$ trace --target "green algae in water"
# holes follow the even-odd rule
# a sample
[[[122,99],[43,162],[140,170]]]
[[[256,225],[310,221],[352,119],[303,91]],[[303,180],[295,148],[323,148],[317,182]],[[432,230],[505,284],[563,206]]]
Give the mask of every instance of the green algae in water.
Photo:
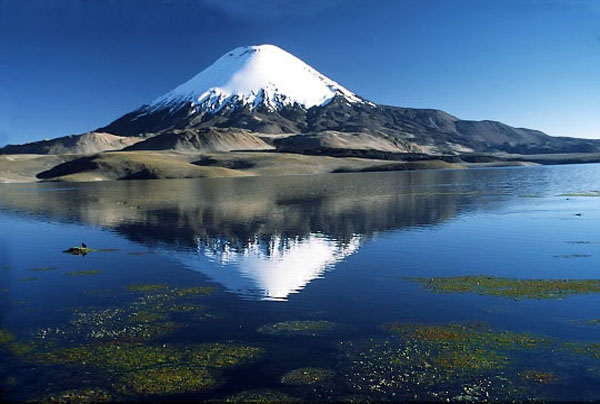
[[[168,308],[168,312],[180,313],[193,312],[197,312],[204,311],[208,309],[208,306],[204,305],[190,304],[177,304]]]
[[[70,276],[92,276],[97,275],[103,273],[103,271],[99,270],[79,270],[75,271],[71,271],[66,273],[65,275]]]
[[[180,297],[192,295],[209,295],[214,293],[215,292],[215,288],[206,286],[198,286],[196,287],[184,288],[176,290],[175,294]]]
[[[189,347],[187,351],[188,359],[188,363],[197,366],[216,368],[219,369],[241,365],[264,355],[264,349],[259,347],[249,346],[241,344],[225,343],[207,343]]]
[[[0,329],[0,345],[4,345],[9,343],[15,340],[15,335],[10,331],[2,329]]]
[[[491,347],[495,349],[526,349],[547,346],[551,344],[551,340],[547,338],[532,335],[528,333],[520,333],[502,330],[495,330],[483,323],[431,325],[425,325],[410,323],[387,323],[382,326],[383,329],[398,335],[445,346],[460,344],[461,346],[476,347]]]
[[[88,403],[109,402],[113,402],[114,400],[113,396],[106,390],[99,388],[83,388],[79,389],[73,389],[51,394],[41,399],[35,401],[46,403],[57,403],[61,404],[72,403]]]
[[[262,348],[232,343],[209,343],[193,345],[168,345],[122,344],[108,343],[62,348],[47,352],[34,354],[29,359],[40,364],[58,364],[94,368],[105,371],[114,382],[113,387],[122,393],[144,395],[186,393],[211,388],[221,383],[220,376],[222,370],[241,365],[260,357],[265,353]]]
[[[458,276],[456,277],[416,278],[404,278],[407,280],[417,282],[430,292],[443,293],[476,293],[482,295],[516,298],[530,298],[545,299],[560,298],[578,294],[600,293],[600,279],[581,280],[575,279],[522,279],[487,276]]]
[[[32,282],[37,280],[39,278],[35,277],[24,277],[19,279],[19,282],[24,282],[24,283],[28,282]]]
[[[574,354],[579,355],[586,355],[590,356],[594,358],[600,359],[600,343],[594,343],[572,342],[566,342],[562,344],[562,348]]]
[[[552,372],[536,370],[528,370],[519,374],[520,378],[525,381],[530,381],[541,384],[548,384],[556,382],[558,378],[556,374]]]
[[[147,310],[148,311],[143,311],[132,313],[130,317],[128,318],[128,322],[135,323],[150,323],[167,320],[167,316],[163,313],[159,313]]]
[[[282,392],[274,390],[267,389],[265,390],[253,390],[245,391],[226,397],[221,400],[216,400],[216,402],[239,403],[275,403],[298,402],[302,401],[297,398],[288,395]]]
[[[303,321],[289,321],[267,324],[258,328],[258,332],[271,335],[296,335],[317,336],[326,334],[334,331],[338,328],[337,324],[329,321],[321,320],[307,320]]]
[[[429,325],[406,323],[387,323],[382,328],[394,334],[392,338],[340,342],[338,346],[341,360],[339,372],[343,374],[351,389],[358,393],[376,394],[375,399],[385,399],[391,396],[396,400],[423,400],[428,401],[444,399],[476,401],[519,400],[527,398],[527,389],[503,375],[510,374],[524,353],[551,352],[552,343],[549,339],[524,333],[493,329],[482,323],[463,324]]]
[[[57,267],[39,266],[41,267],[33,267],[29,269],[30,271],[37,272],[44,272],[53,271],[57,269]]]
[[[292,385],[309,385],[326,383],[332,381],[336,375],[332,370],[319,368],[309,368],[301,368],[293,370],[285,374],[281,379],[281,384]]]
[[[135,284],[127,286],[127,290],[130,292],[137,293],[146,293],[159,292],[167,290],[169,286],[165,284]]]
[[[600,197],[600,191],[588,191],[586,192],[564,193],[558,195],[558,196],[565,197]]]
[[[212,375],[210,371],[204,368],[191,368],[183,366],[178,366],[174,367],[166,367],[147,369],[139,371],[128,373],[121,379],[121,384],[117,385],[117,389],[124,393],[132,393],[144,395],[164,394],[177,394],[194,392],[205,389],[211,388],[218,384],[218,380]]]

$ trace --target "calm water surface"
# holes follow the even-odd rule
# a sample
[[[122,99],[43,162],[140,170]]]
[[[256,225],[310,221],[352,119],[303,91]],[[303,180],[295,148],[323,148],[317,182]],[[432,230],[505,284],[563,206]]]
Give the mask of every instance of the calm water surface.
[[[0,390],[4,400],[66,399],[78,394],[113,400],[210,400],[259,398],[313,400],[496,400],[519,399],[600,400],[600,344],[600,294],[590,293],[554,298],[503,297],[474,293],[438,293],[411,279],[479,275],[529,279],[600,279],[600,199],[592,192],[600,189],[600,165],[568,166],[197,180],[133,181],[91,184],[14,184],[0,185]],[[301,368],[322,369],[313,381],[295,380],[288,372]],[[82,242],[99,251],[76,257],[61,251]],[[180,293],[184,288],[208,286],[206,294]],[[192,351],[209,358],[202,363],[189,360]],[[145,386],[135,378],[146,374],[154,387]],[[111,358],[115,350],[132,354]],[[159,355],[145,358],[143,349]],[[165,359],[159,352],[176,352]],[[564,194],[590,193],[587,197]],[[525,337],[537,342],[521,343]]]

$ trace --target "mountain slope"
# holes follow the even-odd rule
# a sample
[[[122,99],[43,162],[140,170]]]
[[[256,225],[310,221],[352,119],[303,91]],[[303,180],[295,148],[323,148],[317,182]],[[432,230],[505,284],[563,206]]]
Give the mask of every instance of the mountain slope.
[[[257,136],[248,130],[238,129],[205,128],[203,129],[196,129],[176,130],[160,134],[126,148],[123,150],[171,150],[183,152],[205,152],[243,150],[265,150],[274,149],[274,147],[269,145]]]
[[[332,149],[357,150],[373,150],[397,153],[444,154],[484,153],[530,153],[600,152],[600,142],[593,140],[551,137],[540,131],[511,127],[496,121],[465,121],[439,110],[406,108],[378,105],[363,99],[321,74],[292,55],[272,45],[262,45],[235,49],[222,57],[195,77],[166,94],[116,120],[109,125],[98,130],[128,136],[134,136],[172,131],[213,127],[245,129],[266,134],[287,134],[292,136],[278,138],[273,143],[280,150],[307,153],[318,151],[322,153]]]
[[[141,137],[126,137],[114,135],[109,133],[95,132],[90,132],[80,135],[72,135],[49,140],[46,140],[19,145],[8,145],[0,149],[0,154],[93,154],[110,150],[119,150],[143,140]]]

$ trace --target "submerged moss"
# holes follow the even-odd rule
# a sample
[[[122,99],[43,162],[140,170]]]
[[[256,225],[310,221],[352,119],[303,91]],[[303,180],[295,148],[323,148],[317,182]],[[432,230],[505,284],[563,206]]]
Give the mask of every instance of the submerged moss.
[[[562,344],[562,348],[567,350],[575,354],[580,355],[588,355],[598,359],[600,359],[600,343],[591,343],[571,342],[567,342]]]
[[[241,365],[259,357],[265,352],[262,348],[230,343],[210,343],[194,345],[155,345],[107,343],[55,349],[53,351],[32,355],[31,359],[38,363],[89,366],[103,370],[116,377],[114,387],[123,393],[146,394],[170,394],[191,392],[213,387],[218,384],[221,370]]]
[[[177,304],[168,308],[169,313],[170,312],[195,312],[204,311],[208,309],[208,306],[204,305],[190,304]]]
[[[14,355],[19,356],[23,356],[28,354],[32,352],[37,348],[34,344],[28,343],[19,342],[17,341],[18,342],[13,342],[8,344],[6,347],[9,352]]]
[[[270,390],[254,390],[244,391],[227,397],[221,400],[217,402],[240,403],[275,403],[298,402],[301,400],[279,391],[268,389]]]
[[[169,288],[169,286],[164,284],[133,284],[126,287],[129,292],[139,293],[158,292],[163,291]]]
[[[531,381],[542,384],[549,384],[557,381],[558,379],[557,375],[551,372],[535,370],[528,370],[519,374],[521,379],[527,381]]]
[[[2,329],[0,329],[0,345],[4,345],[9,343],[16,339],[15,338],[14,334],[10,331]]]
[[[503,331],[493,330],[485,324],[481,323],[433,325],[426,325],[410,323],[390,323],[383,325],[384,330],[403,336],[444,346],[459,345],[472,347],[489,347],[495,349],[509,349],[534,348],[550,344],[552,342],[547,338],[539,337],[526,333],[520,333],[509,331]]]
[[[70,276],[91,276],[100,274],[104,271],[98,270],[78,270],[76,271],[71,271],[66,273],[65,275]]]
[[[51,394],[38,401],[40,402],[47,403],[58,403],[62,404],[73,403],[89,403],[108,402],[112,402],[115,400],[108,391],[100,388],[82,388],[80,389],[73,389]]]
[[[558,196],[567,197],[600,197],[600,191],[586,191],[588,192],[583,192],[563,193],[558,195]]]
[[[52,271],[57,269],[57,267],[51,267],[42,266],[38,267],[34,267],[30,268],[30,271],[37,272],[43,272]]]
[[[335,377],[335,373],[332,370],[319,368],[309,368],[301,368],[293,370],[285,374],[281,379],[281,383],[289,385],[309,385],[326,383],[331,381]]]
[[[316,321],[312,320],[307,320],[303,321],[289,321],[267,324],[258,328],[258,332],[273,335],[300,335],[317,336],[326,334],[335,330],[339,327],[337,324],[329,321],[321,320]]]
[[[489,276],[459,276],[455,277],[419,278],[405,278],[408,280],[420,283],[428,291],[439,293],[475,293],[483,295],[518,298],[559,298],[577,294],[600,293],[600,279],[579,280],[575,279],[520,279]]]
[[[223,368],[237,366],[258,358],[265,354],[262,348],[239,344],[225,343],[207,343],[194,346],[190,346],[187,351],[188,355],[188,363],[195,366],[209,367],[218,369]]]
[[[193,392],[213,387],[217,384],[217,380],[207,369],[201,368],[191,368],[183,366],[165,367],[149,369],[127,373],[121,380],[121,384],[117,387],[123,392],[132,392],[136,394],[150,395],[153,394],[177,394]]]
[[[263,348],[231,343],[209,343],[194,345],[148,345],[137,343],[126,344],[116,343],[107,343],[63,348],[59,348],[49,352],[36,354],[34,358],[38,363],[90,365],[96,367],[115,370],[128,371],[145,369],[160,365],[181,365],[185,364],[194,367],[220,369],[237,366],[258,358],[264,354]]]
[[[133,312],[127,320],[132,323],[149,323],[166,320],[167,316],[164,314],[146,310],[147,311]]]
[[[206,286],[198,286],[196,287],[184,288],[176,290],[175,294],[180,297],[192,295],[209,295],[214,293],[215,292],[215,288]]]
[[[527,398],[527,394],[520,385],[502,375],[509,374],[511,367],[516,364],[525,351],[548,352],[552,343],[549,339],[524,333],[493,329],[482,323],[433,325],[405,323],[387,323],[382,328],[392,333],[392,337],[359,341],[346,341],[339,344],[341,363],[340,372],[355,392],[375,394],[375,399],[384,399],[391,396],[396,400],[436,401],[442,399],[461,401],[501,401]]]

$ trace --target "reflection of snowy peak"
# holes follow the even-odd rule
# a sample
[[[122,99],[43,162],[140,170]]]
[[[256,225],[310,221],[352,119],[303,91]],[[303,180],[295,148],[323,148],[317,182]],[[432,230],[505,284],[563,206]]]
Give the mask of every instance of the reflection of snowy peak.
[[[307,237],[288,238],[281,236],[274,236],[268,242],[255,240],[243,247],[238,247],[219,239],[206,241],[198,239],[198,253],[221,265],[216,267],[203,265],[195,255],[178,255],[185,265],[192,269],[200,271],[211,277],[215,281],[221,283],[229,290],[247,297],[269,300],[285,300],[289,294],[301,290],[312,280],[319,277],[336,263],[355,252],[359,247],[361,238],[355,235],[350,241],[342,243],[319,234],[311,234]]]

